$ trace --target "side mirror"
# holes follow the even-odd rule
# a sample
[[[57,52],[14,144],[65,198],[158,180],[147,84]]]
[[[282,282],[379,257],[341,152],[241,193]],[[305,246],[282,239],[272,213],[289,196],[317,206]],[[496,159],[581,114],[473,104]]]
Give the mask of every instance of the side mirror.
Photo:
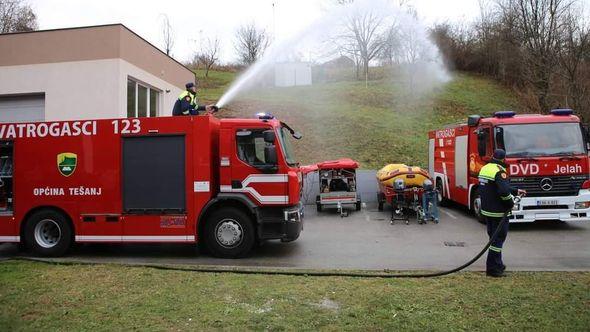
[[[267,130],[263,132],[263,137],[265,142],[273,144],[275,142],[276,138],[276,136],[274,130]]]
[[[296,132],[292,134],[292,137],[298,140],[304,137],[303,136],[301,133],[297,132]]]
[[[477,126],[481,118],[481,116],[479,115],[470,115],[468,118],[468,125],[469,127],[473,127]]]

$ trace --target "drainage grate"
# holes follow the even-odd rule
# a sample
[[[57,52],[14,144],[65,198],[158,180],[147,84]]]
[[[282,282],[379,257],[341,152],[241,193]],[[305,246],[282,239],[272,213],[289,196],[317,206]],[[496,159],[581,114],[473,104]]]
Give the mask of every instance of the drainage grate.
[[[446,241],[445,241],[444,244],[445,246],[452,247],[465,247],[465,242]]]

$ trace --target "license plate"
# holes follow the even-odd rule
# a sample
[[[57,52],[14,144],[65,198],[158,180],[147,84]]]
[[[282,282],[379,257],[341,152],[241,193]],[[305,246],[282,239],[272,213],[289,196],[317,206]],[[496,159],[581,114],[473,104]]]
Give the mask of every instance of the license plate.
[[[537,200],[537,206],[543,206],[554,205],[558,205],[558,200]]]

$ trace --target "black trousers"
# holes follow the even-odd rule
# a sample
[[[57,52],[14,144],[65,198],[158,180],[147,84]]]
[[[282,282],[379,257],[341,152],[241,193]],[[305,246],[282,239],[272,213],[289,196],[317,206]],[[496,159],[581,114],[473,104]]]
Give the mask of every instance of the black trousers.
[[[486,271],[489,273],[500,273],[504,271],[505,267],[502,260],[502,251],[503,245],[507,237],[509,227],[509,223],[506,219],[506,221],[501,228],[496,239],[492,243],[488,250],[488,254],[486,262]],[[486,217],[487,225],[487,232],[489,237],[491,238],[503,218],[490,217]]]

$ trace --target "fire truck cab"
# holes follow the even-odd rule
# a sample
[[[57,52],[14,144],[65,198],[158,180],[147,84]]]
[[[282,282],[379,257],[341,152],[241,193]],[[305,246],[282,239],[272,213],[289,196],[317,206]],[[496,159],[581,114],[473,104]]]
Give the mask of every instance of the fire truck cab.
[[[469,116],[467,123],[429,132],[429,170],[435,181],[442,203],[453,201],[468,207],[483,221],[480,215],[480,200],[478,192],[478,175],[481,167],[491,160],[494,149],[499,148],[506,150],[506,163],[511,182],[516,188],[527,190],[527,196],[513,209],[510,222],[532,222],[536,220],[590,221],[589,136],[588,128],[582,126],[578,117],[570,109],[555,109],[548,115],[529,114],[517,115],[511,111],[496,112],[492,117]]]
[[[303,212],[300,197],[302,182],[298,165],[294,159],[290,141],[291,136],[300,137],[291,128],[271,116],[263,115],[254,119],[218,119],[212,116],[169,117],[6,124],[0,124],[0,242],[21,242],[38,255],[49,256],[63,255],[74,242],[143,243],[204,243],[212,255],[228,258],[245,256],[257,241],[272,239],[291,241],[297,239],[302,229]]]

